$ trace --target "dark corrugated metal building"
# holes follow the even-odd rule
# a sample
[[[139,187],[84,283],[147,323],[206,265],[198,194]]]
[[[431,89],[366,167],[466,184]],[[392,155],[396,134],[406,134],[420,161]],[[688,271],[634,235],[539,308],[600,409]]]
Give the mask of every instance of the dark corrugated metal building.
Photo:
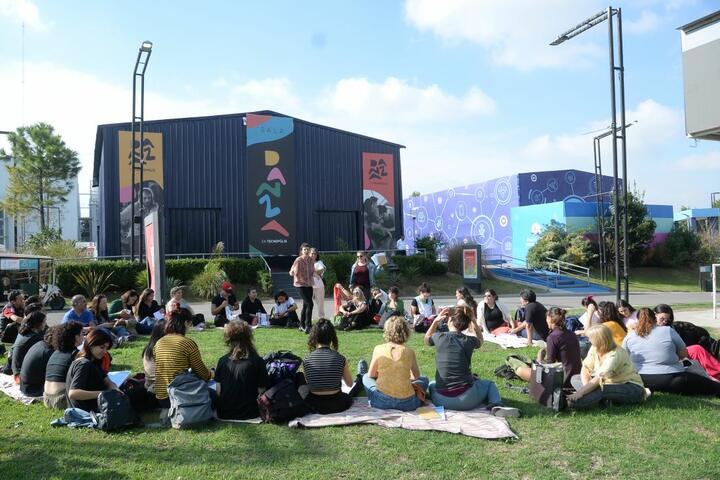
[[[165,215],[166,254],[209,253],[218,241],[225,242],[225,252],[255,252],[271,255],[293,255],[301,242],[307,241],[323,250],[336,250],[340,239],[351,248],[387,248],[402,232],[402,203],[400,145],[312,123],[270,111],[203,117],[145,121],[145,143],[140,147],[139,134],[131,147],[130,123],[98,125],[95,151],[93,185],[98,187],[99,201],[96,229],[99,256],[129,255],[131,210],[130,151],[138,158],[140,149],[144,152],[146,164],[142,191],[136,178],[136,210],[142,197],[146,210],[159,208]]]

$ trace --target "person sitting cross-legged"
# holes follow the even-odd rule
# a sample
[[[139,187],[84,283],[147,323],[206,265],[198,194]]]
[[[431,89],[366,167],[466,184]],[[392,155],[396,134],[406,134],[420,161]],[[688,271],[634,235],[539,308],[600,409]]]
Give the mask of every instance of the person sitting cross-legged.
[[[581,374],[573,376],[571,380],[576,392],[567,397],[569,407],[578,409],[594,407],[603,402],[610,402],[620,404],[636,404],[644,401],[646,394],[642,378],[636,371],[628,354],[623,348],[616,345],[611,330],[604,325],[593,325],[585,332],[592,346],[583,362]]]
[[[410,336],[410,329],[404,317],[394,316],[388,319],[384,327],[384,338],[386,343],[376,346],[374,350],[368,373],[363,376],[363,383],[367,393],[370,405],[375,408],[408,411],[415,410],[423,403],[416,393],[416,385],[423,397],[428,385],[428,377],[421,376],[414,351],[405,345]]]
[[[78,353],[78,358],[73,361],[68,371],[66,381],[68,402],[70,407],[78,408],[88,412],[97,411],[98,407],[97,397],[104,391],[112,389],[120,391],[117,385],[109,379],[102,367],[102,362],[107,352],[112,346],[112,337],[106,329],[93,327],[89,330],[84,342],[82,350]]]
[[[473,320],[473,314],[469,307],[459,307],[442,309],[429,328],[424,337],[425,345],[436,347],[436,380],[429,384],[430,395],[433,404],[455,410],[469,410],[484,405],[490,407],[495,416],[519,416],[519,409],[504,407],[498,389],[494,382],[477,378],[472,374],[471,367],[472,353],[482,345],[482,330]],[[447,321],[448,332],[438,332],[438,326]]]
[[[336,330],[330,321],[326,319],[321,319],[311,327],[308,342],[308,347],[310,352],[303,361],[303,370],[307,385],[301,386],[299,390],[307,405],[316,413],[323,414],[338,413],[346,410],[352,406],[353,398],[362,388],[362,377],[367,371],[367,364],[363,361],[359,362],[357,374],[355,380],[351,375],[346,358],[338,352],[338,342]],[[349,393],[341,391],[341,380],[348,387],[352,387]]]

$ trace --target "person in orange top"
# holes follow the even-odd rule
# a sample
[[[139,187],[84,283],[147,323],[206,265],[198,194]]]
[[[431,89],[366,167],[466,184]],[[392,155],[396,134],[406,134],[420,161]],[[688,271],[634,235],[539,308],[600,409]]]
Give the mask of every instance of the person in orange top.
[[[315,262],[311,253],[311,246],[306,243],[302,243],[300,249],[300,254],[295,260],[289,272],[293,279],[293,284],[300,292],[303,301],[303,305],[300,320],[300,328],[304,333],[308,334],[312,325],[312,311],[314,306],[313,299],[313,291],[315,268]]]
[[[624,339],[627,334],[627,328],[624,322],[620,317],[618,310],[614,303],[610,302],[600,302],[598,311],[601,324],[608,328],[611,332],[616,346],[621,346]]]

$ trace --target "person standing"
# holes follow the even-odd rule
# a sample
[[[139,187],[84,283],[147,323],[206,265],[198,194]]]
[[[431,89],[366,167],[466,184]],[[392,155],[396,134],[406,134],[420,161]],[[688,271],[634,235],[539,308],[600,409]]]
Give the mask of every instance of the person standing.
[[[362,288],[365,298],[370,298],[370,289],[375,283],[375,276],[376,266],[372,261],[368,260],[367,254],[359,250],[356,254],[356,261],[351,268],[351,271],[349,283],[350,290],[353,290],[357,286]]]
[[[324,300],[325,294],[325,286],[323,281],[323,277],[326,269],[326,267],[322,261],[316,248],[311,248],[310,253],[313,258],[314,264],[313,287],[313,302],[318,308],[318,318],[325,318]]]
[[[289,272],[293,279],[293,284],[300,292],[303,301],[303,305],[300,318],[300,328],[304,333],[309,334],[312,324],[313,296],[313,277],[315,273],[315,263],[312,256],[310,255],[311,247],[308,243],[302,243],[300,249],[300,254],[295,260]]]
[[[404,256],[408,255],[408,252],[409,246],[405,239],[404,235],[401,235],[399,239],[396,242],[396,249],[395,254],[397,255]]]

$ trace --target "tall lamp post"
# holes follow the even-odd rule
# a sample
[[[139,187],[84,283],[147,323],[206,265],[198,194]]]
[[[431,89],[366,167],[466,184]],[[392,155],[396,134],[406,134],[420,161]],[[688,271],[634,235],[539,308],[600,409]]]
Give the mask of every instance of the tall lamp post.
[[[560,35],[549,45],[556,46],[575,37],[608,19],[611,121],[610,132],[612,139],[613,172],[614,189],[613,205],[615,213],[614,230],[614,250],[616,290],[616,302],[621,299],[622,287],[624,287],[624,298],[629,301],[629,268],[627,228],[627,162],[624,81],[624,74],[621,9],[609,6],[606,10],[601,11]],[[620,251],[620,222],[619,217],[620,211],[620,189],[618,173],[618,139],[622,139],[621,150],[622,161],[623,195],[622,222],[622,252],[623,262],[622,277],[623,281],[621,286]],[[617,125],[616,72],[618,76],[620,126]],[[617,21],[617,65],[615,55],[615,39],[612,19],[614,15]]]
[[[136,224],[142,224],[144,216],[144,203],[142,199],[142,192],[144,180],[144,165],[145,161],[144,148],[144,85],[145,73],[152,50],[152,42],[145,40],[140,46],[135,64],[133,76],[133,98],[131,132],[131,158],[130,162],[131,168],[131,229],[130,236],[131,240],[130,251],[131,261],[135,261],[135,232]],[[143,229],[140,225],[139,252],[139,262],[143,261]],[[138,198],[140,199],[140,209],[139,214],[136,218],[135,205]],[[140,188],[136,192],[136,170],[139,171]],[[136,123],[139,127],[140,138],[138,144],[135,139]],[[137,115],[138,97],[138,82],[140,91],[139,100],[139,115]],[[139,154],[136,155],[136,145],[138,145]]]

